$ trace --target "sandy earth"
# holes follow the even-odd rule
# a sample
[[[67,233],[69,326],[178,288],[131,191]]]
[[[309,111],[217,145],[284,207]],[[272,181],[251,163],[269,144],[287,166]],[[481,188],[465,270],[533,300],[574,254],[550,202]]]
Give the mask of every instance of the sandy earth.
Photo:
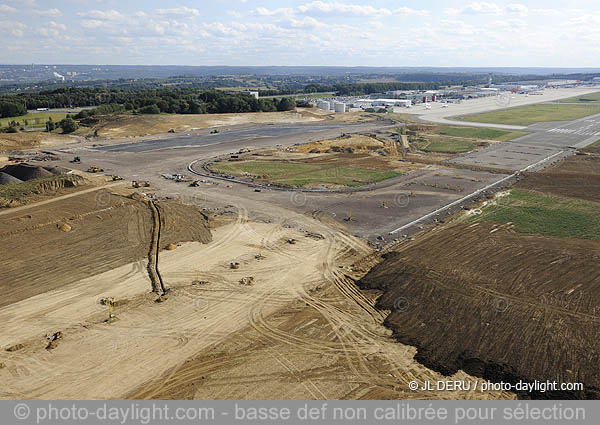
[[[331,114],[322,114],[318,112],[303,111],[299,112],[293,111],[289,112],[248,113],[238,114],[160,115],[127,116],[123,115],[107,117],[93,128],[98,131],[99,136],[108,138],[135,137],[166,133],[172,129],[178,132],[200,130],[215,127],[254,124],[277,123],[281,124],[290,123],[308,123],[326,120]]]
[[[8,152],[12,150],[16,150],[38,148],[48,148],[58,146],[62,146],[79,142],[80,141],[79,137],[56,134],[50,134],[42,132],[23,132],[11,134],[5,133],[0,133],[0,152]]]
[[[159,266],[166,284],[171,290],[166,301],[156,304],[145,269],[145,261],[125,265],[4,307],[0,309],[0,361],[6,365],[0,372],[3,384],[0,395],[4,399],[35,398],[97,399],[130,397],[137,398],[385,398],[392,397],[445,398],[449,397],[470,398],[491,396],[472,393],[409,393],[405,384],[413,379],[438,379],[442,377],[413,361],[414,349],[394,342],[381,324],[384,313],[374,310],[374,296],[359,291],[347,274],[352,274],[350,264],[371,252],[364,243],[341,232],[334,231],[316,221],[296,229],[285,223],[259,223],[249,221],[243,209],[234,222],[214,230],[213,240],[210,244],[187,243],[172,251],[161,251]],[[98,301],[103,296],[113,296],[119,304],[115,311],[118,320],[106,324],[107,311]],[[55,349],[46,350],[47,336],[59,331],[63,334]],[[251,276],[255,279],[251,286],[240,285],[240,279]],[[318,232],[323,238],[306,236],[306,230]],[[231,270],[230,261],[240,262],[240,269]],[[10,352],[5,349],[22,343],[23,348]],[[206,281],[202,284],[192,285],[192,281]],[[290,238],[297,239],[295,244],[287,243]]]

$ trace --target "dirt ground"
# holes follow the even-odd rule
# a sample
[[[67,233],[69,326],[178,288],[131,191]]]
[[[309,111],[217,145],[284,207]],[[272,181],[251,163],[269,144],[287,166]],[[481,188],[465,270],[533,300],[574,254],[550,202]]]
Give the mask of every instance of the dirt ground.
[[[447,375],[460,370],[495,381],[516,382],[521,379],[567,383],[580,382],[585,385],[585,391],[548,393],[521,393],[523,398],[600,398],[600,377],[597,366],[600,356],[597,334],[600,330],[600,266],[600,244],[596,241],[525,235],[515,232],[512,224],[479,223],[471,224],[456,223],[446,227],[438,227],[392,253],[360,281],[362,288],[384,290],[384,294],[377,304],[380,308],[392,310],[385,323],[402,343],[418,347],[417,359],[423,364]]]
[[[150,208],[144,203],[101,189],[23,209],[7,210],[0,216],[0,243],[3,253],[0,263],[2,274],[0,286],[3,296],[0,302],[1,307],[61,288],[89,276],[105,272],[126,264],[142,260],[147,255],[150,242],[152,221]],[[163,244],[176,243],[193,240],[208,242],[210,238],[205,219],[196,208],[180,205],[175,207],[166,202],[162,206],[165,223],[161,237]],[[70,227],[67,232],[61,228],[66,225]]]
[[[244,209],[214,230],[210,243],[188,242],[159,253],[159,269],[169,292],[159,303],[151,290],[144,260],[136,260],[148,243],[145,235],[149,233],[147,211],[125,197],[86,194],[39,210],[30,208],[26,215],[2,216],[5,243],[11,243],[10,254],[2,260],[8,282],[2,279],[13,299],[0,306],[0,361],[7,366],[0,370],[2,399],[27,398],[91,399],[102,398],[323,398],[513,398],[514,394],[462,392],[408,392],[407,383],[412,380],[436,380],[442,377],[413,360],[415,349],[395,342],[382,324],[384,313],[374,309],[376,295],[358,290],[354,282],[375,259],[366,243],[309,217],[291,213],[284,221],[254,222]],[[108,311],[99,301],[103,296],[116,299],[115,318],[107,323]],[[69,218],[74,230],[66,233],[56,228],[55,220]],[[15,226],[14,233],[29,246],[29,253],[17,246],[17,237],[8,229]],[[16,290],[37,279],[32,291],[22,295]],[[168,215],[181,210],[164,203],[161,214]],[[61,332],[61,338],[51,345],[45,336]],[[179,238],[193,229],[189,227],[172,231]],[[21,256],[25,262],[20,268],[9,263]],[[191,212],[176,222],[192,222]],[[457,379],[474,379],[459,371]],[[239,263],[239,268],[231,269],[230,262]],[[63,238],[74,238],[67,245]]]
[[[286,123],[306,123],[317,122],[326,120],[334,122],[364,122],[375,119],[364,114],[351,113],[347,114],[335,114],[313,108],[309,110],[300,108],[298,111],[231,114],[172,115],[141,115],[137,116],[125,115],[102,117],[100,123],[94,126],[93,130],[98,132],[98,136],[106,138],[137,137],[166,133],[171,129],[177,132],[201,130],[216,127],[239,125],[245,124]]]
[[[40,148],[48,148],[65,145],[78,142],[79,138],[64,135],[44,133],[45,132],[21,132],[12,134],[4,133],[0,133],[0,152],[9,152],[14,150],[18,150]]]
[[[559,162],[543,172],[530,174],[516,186],[520,188],[569,197],[577,198],[592,201],[600,201],[600,153],[590,153],[586,155],[579,155],[571,156]]]

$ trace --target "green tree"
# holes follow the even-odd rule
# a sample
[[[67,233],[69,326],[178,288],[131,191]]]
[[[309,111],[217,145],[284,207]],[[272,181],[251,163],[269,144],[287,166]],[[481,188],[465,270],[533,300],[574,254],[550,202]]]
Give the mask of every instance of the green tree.
[[[78,125],[72,118],[68,117],[60,121],[60,126],[65,134],[71,133],[78,129]]]
[[[159,108],[156,104],[153,104],[140,108],[139,112],[143,114],[160,114],[161,110]]]
[[[277,110],[280,111],[289,111],[295,109],[296,105],[295,100],[289,97],[282,97],[277,104]]]
[[[0,104],[0,118],[11,117],[21,116],[27,114],[27,110],[23,104],[19,103],[2,101]]]
[[[51,117],[50,117],[48,121],[46,123],[46,131],[49,132],[50,132],[56,129],[56,125],[55,124]]]

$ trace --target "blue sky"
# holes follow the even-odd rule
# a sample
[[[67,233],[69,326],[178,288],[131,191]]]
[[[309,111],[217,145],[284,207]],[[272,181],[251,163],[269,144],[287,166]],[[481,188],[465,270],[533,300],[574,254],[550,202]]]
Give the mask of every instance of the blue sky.
[[[183,1],[133,0],[0,0],[0,40],[4,41],[0,63],[126,64],[171,65],[297,65],[382,66],[499,66],[600,67],[600,4],[596,1],[475,1],[299,0],[237,0]]]

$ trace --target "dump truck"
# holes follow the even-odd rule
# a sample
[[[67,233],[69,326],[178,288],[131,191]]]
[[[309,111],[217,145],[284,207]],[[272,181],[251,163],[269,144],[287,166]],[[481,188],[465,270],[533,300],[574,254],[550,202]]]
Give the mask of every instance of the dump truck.
[[[87,172],[92,173],[96,173],[105,171],[104,170],[104,169],[94,166],[92,166],[88,168]]]

